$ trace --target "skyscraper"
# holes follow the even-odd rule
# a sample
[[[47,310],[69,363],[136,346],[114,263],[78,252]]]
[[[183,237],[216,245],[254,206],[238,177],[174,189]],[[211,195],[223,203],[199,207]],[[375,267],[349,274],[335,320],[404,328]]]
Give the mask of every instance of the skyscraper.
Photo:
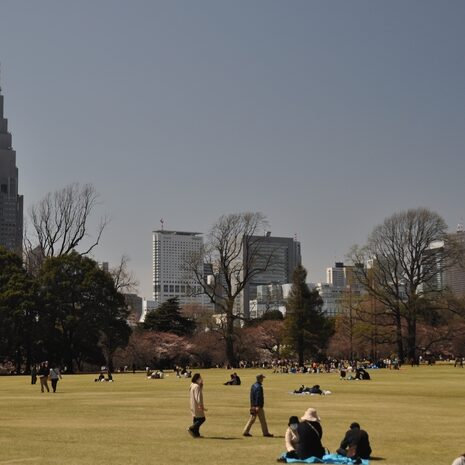
[[[207,299],[192,273],[189,273],[186,268],[187,261],[192,254],[199,254],[203,245],[203,239],[200,233],[175,231],[158,230],[153,232],[153,297],[158,306],[169,298],[177,297],[181,305],[184,304],[198,304],[203,305],[207,303]]]
[[[22,249],[23,231],[23,196],[18,195],[18,169],[16,166],[16,153],[12,148],[12,139],[11,135],[8,131],[8,122],[3,113],[3,97],[0,86],[0,245],[11,251],[21,253]]]
[[[274,237],[269,232],[264,236],[249,236],[249,240],[244,243],[244,268],[246,265],[245,257],[249,254],[248,244],[253,244],[254,251],[256,258],[252,266],[261,272],[255,273],[244,288],[242,303],[242,311],[245,318],[250,318],[250,301],[257,299],[257,290],[258,286],[274,284],[283,284],[292,282],[293,274],[297,266],[301,264],[301,252],[300,243],[293,238],[279,237]]]

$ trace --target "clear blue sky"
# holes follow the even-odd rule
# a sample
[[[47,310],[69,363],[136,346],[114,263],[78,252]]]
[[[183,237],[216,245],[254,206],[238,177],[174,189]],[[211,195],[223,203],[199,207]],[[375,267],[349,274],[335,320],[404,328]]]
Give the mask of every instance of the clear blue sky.
[[[192,0],[180,1],[54,0],[0,0],[0,40],[1,82],[20,175],[20,190],[25,198],[25,209],[49,192],[75,181],[93,183],[102,197],[98,212],[113,218],[94,257],[115,264],[123,252],[129,255],[143,296],[151,298],[151,232],[164,217],[166,229],[206,231],[221,214],[243,211],[261,211],[268,217],[273,235],[296,236],[302,242],[303,259],[311,281],[323,280],[326,267],[343,258],[352,244],[364,242],[371,229],[388,215],[407,208],[425,206],[441,214],[452,229],[465,217],[465,1],[354,1]]]

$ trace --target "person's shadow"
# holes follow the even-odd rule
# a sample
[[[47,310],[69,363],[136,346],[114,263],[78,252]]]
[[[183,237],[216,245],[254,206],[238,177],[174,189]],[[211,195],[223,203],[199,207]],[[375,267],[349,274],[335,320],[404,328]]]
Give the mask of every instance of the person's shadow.
[[[370,456],[370,459],[368,460],[373,461],[381,461],[386,460],[385,458],[381,457],[376,457]]]
[[[218,440],[235,440],[240,439],[242,438],[236,437],[230,437],[210,436],[208,437],[203,437],[203,439]]]

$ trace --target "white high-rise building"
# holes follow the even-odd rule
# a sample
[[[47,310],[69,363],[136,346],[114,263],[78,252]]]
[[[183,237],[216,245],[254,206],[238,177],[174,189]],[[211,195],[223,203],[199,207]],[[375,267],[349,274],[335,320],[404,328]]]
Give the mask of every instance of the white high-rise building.
[[[190,304],[206,305],[207,299],[192,273],[189,273],[186,265],[188,260],[191,255],[201,252],[203,242],[202,233],[174,231],[158,230],[153,232],[153,298],[158,306],[170,298],[177,297],[181,305]],[[198,272],[203,272],[203,269]]]

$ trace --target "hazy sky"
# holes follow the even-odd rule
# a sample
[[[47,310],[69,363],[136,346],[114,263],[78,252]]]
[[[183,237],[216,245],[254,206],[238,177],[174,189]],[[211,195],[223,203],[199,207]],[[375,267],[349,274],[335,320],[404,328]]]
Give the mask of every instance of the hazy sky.
[[[452,229],[465,217],[465,2],[461,0],[337,1],[210,0],[122,1],[0,0],[0,44],[1,82],[20,175],[20,191],[25,197],[25,210],[46,194],[73,182],[93,183],[102,198],[97,215],[109,215],[112,219],[93,258],[115,264],[123,253],[131,257],[130,265],[140,282],[140,295],[151,298],[151,234],[163,217],[166,229],[206,232],[221,214],[245,211],[261,211],[268,217],[273,235],[296,237],[302,242],[303,263],[312,282],[324,280],[326,267],[344,258],[351,244],[364,242],[372,228],[393,212],[422,205],[440,213]]]

